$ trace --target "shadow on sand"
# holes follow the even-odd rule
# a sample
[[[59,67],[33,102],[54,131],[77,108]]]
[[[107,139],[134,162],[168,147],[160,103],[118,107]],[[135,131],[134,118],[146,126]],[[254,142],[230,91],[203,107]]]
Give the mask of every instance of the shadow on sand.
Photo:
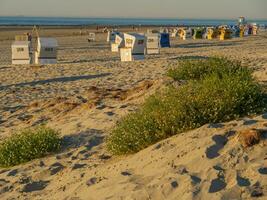
[[[120,57],[107,57],[109,58],[90,59],[72,60],[74,61],[61,61],[58,63],[63,64],[71,64],[80,63],[78,64],[82,63],[97,62],[112,62],[121,60],[118,58]]]
[[[178,57],[173,57],[170,59],[177,60],[195,60],[204,59],[208,59],[211,57],[205,56],[176,56]]]
[[[9,69],[12,67],[0,67],[0,70]]]
[[[108,76],[112,73],[101,73],[103,74],[91,75],[79,76],[63,77],[55,78],[51,79],[41,80],[29,82],[14,84],[2,86],[0,86],[0,90],[9,89],[7,88],[14,87],[32,86],[47,84],[59,82],[63,83],[67,82],[71,82],[81,80],[88,80]]]
[[[66,136],[63,137],[63,147],[62,151],[73,148],[78,148],[82,146],[85,146],[87,150],[91,150],[92,148],[101,144],[104,140],[103,131],[95,129],[89,129],[85,131],[77,134],[74,134]]]
[[[179,44],[174,46],[174,47],[179,48],[197,48],[214,47],[216,46],[221,47],[230,46],[234,46],[242,44],[242,42],[240,41],[228,41],[230,42],[220,41],[222,42],[210,43],[205,42],[193,43]]]

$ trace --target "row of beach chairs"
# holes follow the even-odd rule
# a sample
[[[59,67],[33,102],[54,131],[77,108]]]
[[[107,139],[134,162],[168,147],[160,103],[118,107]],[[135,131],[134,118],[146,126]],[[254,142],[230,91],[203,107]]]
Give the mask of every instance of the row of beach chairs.
[[[223,26],[215,27],[199,28],[201,27],[195,28],[174,28],[166,31],[170,33],[170,34],[172,38],[179,37],[179,38],[184,40],[192,38],[193,39],[214,39],[218,38],[221,40],[230,39],[236,37],[242,37],[250,35],[257,35],[258,33],[258,27],[254,25],[255,26],[245,26],[241,25],[243,26]]]
[[[165,48],[170,47],[170,37],[169,33],[160,33],[155,31],[153,32],[149,32],[145,34],[137,33],[122,33],[115,31],[111,32],[108,32],[107,41],[108,42],[110,43],[112,52],[120,52],[121,61],[143,60],[145,56],[145,54],[159,54],[160,52],[160,48]]]
[[[234,37],[243,37],[249,35],[258,35],[258,26],[243,25],[241,26],[231,26],[233,27],[226,26],[202,28],[182,28],[162,29],[159,31],[155,30],[149,31],[145,34],[137,33],[123,33],[116,31],[107,31],[107,42],[110,42],[112,52],[120,52],[121,61],[127,61],[140,60],[144,59],[145,55],[160,54],[160,49],[163,48],[170,47],[170,38],[173,37],[173,38],[177,37],[183,40],[192,39],[213,39],[218,38],[222,40],[230,39]],[[34,40],[30,34],[25,34],[16,36],[14,41],[11,46],[12,52],[12,64],[53,64],[57,63],[57,52],[58,44],[56,38],[51,38],[39,37],[39,34]],[[89,33],[88,38],[88,42],[94,42],[96,39],[96,33]]]

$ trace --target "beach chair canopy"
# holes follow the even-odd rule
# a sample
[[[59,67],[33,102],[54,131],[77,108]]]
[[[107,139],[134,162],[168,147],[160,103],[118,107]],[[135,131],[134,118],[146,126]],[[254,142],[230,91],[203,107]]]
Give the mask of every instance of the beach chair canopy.
[[[43,47],[58,47],[58,44],[56,39],[54,38],[49,38],[39,37],[38,40],[38,44],[39,44]]]

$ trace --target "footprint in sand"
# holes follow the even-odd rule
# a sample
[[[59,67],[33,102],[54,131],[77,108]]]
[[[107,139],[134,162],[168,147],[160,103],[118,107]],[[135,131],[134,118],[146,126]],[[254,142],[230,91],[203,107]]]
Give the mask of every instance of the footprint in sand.
[[[259,168],[258,171],[259,173],[263,175],[267,175],[267,167],[261,167],[263,168]]]
[[[127,105],[121,105],[119,108],[121,109],[126,108],[129,106]]]
[[[106,112],[104,113],[111,117],[112,116],[116,115],[114,114],[116,113],[109,111],[111,112]]]
[[[210,124],[209,123],[208,128],[216,128],[214,129],[218,128],[222,128],[225,126],[222,124],[216,123],[218,124]]]
[[[37,181],[39,182],[34,182],[27,184],[23,187],[22,192],[26,192],[27,193],[31,192],[38,191],[42,190],[46,188],[49,182],[50,181]]]
[[[191,179],[191,183],[194,185],[196,185],[200,183],[201,183],[201,178],[198,177],[194,175],[190,175]]]
[[[15,169],[11,171],[6,175],[9,176],[16,176],[18,172],[18,171],[19,170]]]
[[[263,196],[263,190],[259,182],[256,182],[250,189],[250,193],[251,197],[259,197]]]
[[[226,187],[226,182],[225,184],[224,178],[220,177],[217,178],[212,180],[209,190],[209,193],[214,193],[218,192],[222,190]]]
[[[174,189],[178,187],[179,186],[177,181],[172,181],[171,184],[172,188],[174,188]]]
[[[206,152],[206,157],[210,159],[213,159],[219,156],[220,155],[219,152],[226,144],[228,141],[228,139],[224,136],[220,135],[216,135],[212,137],[212,138],[215,143],[215,145],[213,145],[207,148],[205,154]]]
[[[91,138],[85,146],[87,149],[87,150],[91,150],[93,147],[97,146],[102,143],[103,143],[104,137],[102,136],[95,136]]]
[[[201,180],[202,182],[201,178],[197,177],[199,176],[194,175],[190,175],[192,187],[193,187],[192,190],[192,195],[195,197],[199,194],[201,190],[200,188]]]
[[[101,154],[99,157],[99,159],[103,160],[107,160],[111,158],[112,156],[111,155]]]
[[[258,121],[256,120],[244,120],[243,125],[249,126],[252,125],[256,124]]]
[[[49,169],[51,173],[51,175],[55,175],[56,174],[62,170],[64,169],[64,167],[61,163],[57,162],[53,164],[52,164]]]
[[[236,179],[238,186],[243,187],[247,187],[251,185],[250,181],[249,180],[249,179],[242,177],[238,175],[237,175]]]
[[[131,176],[133,174],[127,171],[124,171],[120,173],[122,174],[120,175],[125,176]]]
[[[88,165],[86,164],[79,164],[78,163],[74,164],[74,166],[72,168],[72,170],[80,169],[85,167]]]
[[[86,183],[87,186],[91,186],[100,182],[106,178],[98,177],[93,177],[89,179]]]

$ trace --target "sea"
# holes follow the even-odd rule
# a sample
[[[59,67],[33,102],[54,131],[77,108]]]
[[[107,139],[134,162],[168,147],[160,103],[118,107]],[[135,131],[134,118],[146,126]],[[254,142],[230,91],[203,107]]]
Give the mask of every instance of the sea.
[[[27,26],[36,25],[45,26],[43,25],[52,26],[80,26],[93,25],[112,26],[135,25],[135,26],[140,25],[153,25],[157,26],[180,25],[190,26],[191,25],[206,25],[210,26],[223,25],[234,25],[237,23],[237,19],[232,19],[234,20],[228,19],[156,19],[134,18],[77,18],[55,17],[28,17],[18,16],[16,17],[0,17],[0,26]],[[267,20],[246,20],[251,23],[256,23],[260,25],[267,25]]]

